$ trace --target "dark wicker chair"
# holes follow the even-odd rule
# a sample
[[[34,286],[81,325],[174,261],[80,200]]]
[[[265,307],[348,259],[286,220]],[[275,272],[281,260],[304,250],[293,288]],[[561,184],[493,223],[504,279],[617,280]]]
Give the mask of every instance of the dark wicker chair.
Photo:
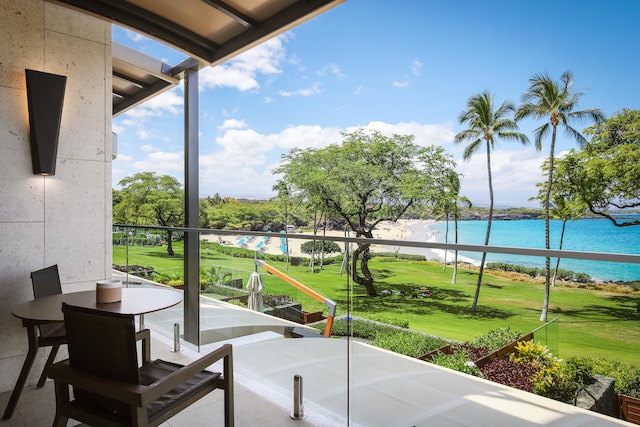
[[[232,346],[226,344],[186,366],[179,365],[161,360],[150,361],[150,331],[146,329],[136,333],[133,315],[117,314],[63,304],[63,309],[68,341],[69,359],[53,365],[46,371],[55,382],[56,410],[54,426],[66,426],[69,418],[94,426],[157,426],[215,389],[224,389],[224,414],[225,426],[232,427],[234,420]],[[223,374],[203,370],[213,363],[223,358]],[[142,339],[142,363],[139,367],[137,342]],[[72,386],[74,398],[70,399],[70,386]]]
[[[53,363],[61,345],[66,344],[66,336],[64,322],[56,322],[38,325],[38,347],[42,347],[51,346],[52,348],[47,359],[37,385],[39,387],[43,386],[47,378],[46,372],[48,367]],[[53,265],[43,269],[32,272],[31,277],[32,285],[35,299],[39,298],[62,293],[61,284],[57,265]]]

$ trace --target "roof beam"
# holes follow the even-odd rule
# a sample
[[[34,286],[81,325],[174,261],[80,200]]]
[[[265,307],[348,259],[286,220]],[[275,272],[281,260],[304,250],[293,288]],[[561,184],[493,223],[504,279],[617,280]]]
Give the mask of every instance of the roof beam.
[[[122,101],[113,104],[113,115],[115,116],[124,111],[132,107],[165,90],[172,85],[169,81],[157,80],[154,84],[146,86],[141,90],[136,92],[133,96],[129,96],[122,94],[116,94],[122,97]]]
[[[306,1],[297,1],[293,4],[265,21],[254,27],[242,33],[221,45],[215,52],[212,59],[209,61],[212,65],[216,65],[234,56],[259,44],[268,39],[286,31],[298,25],[301,21],[323,12],[346,0],[308,0]]]
[[[180,48],[197,57],[205,59],[210,62],[214,56],[217,45],[208,39],[197,34],[168,20],[137,6],[126,0],[52,0],[54,1],[103,18],[163,41]]]
[[[226,15],[247,28],[254,28],[258,26],[258,22],[243,14],[241,12],[222,1],[218,0],[201,0],[210,6]]]

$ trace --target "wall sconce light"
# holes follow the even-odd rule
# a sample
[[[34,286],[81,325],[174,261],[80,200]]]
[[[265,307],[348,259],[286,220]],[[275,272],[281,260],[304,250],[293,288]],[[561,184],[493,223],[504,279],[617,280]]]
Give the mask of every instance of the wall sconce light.
[[[33,70],[25,69],[29,119],[31,153],[34,174],[47,175],[55,175],[57,149],[65,89],[67,77]]]

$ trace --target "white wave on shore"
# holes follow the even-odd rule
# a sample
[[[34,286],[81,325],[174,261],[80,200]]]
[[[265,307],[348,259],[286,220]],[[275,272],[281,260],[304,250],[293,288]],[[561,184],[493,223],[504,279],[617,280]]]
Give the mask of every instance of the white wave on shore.
[[[378,231],[374,232],[374,237],[385,239],[411,241],[445,243],[445,238],[438,232],[433,230],[432,225],[436,222],[432,220],[399,220],[395,223],[381,223],[380,228],[383,232]],[[424,255],[427,260],[431,260],[436,259],[442,262],[445,258],[446,251],[446,262],[453,262],[455,256],[454,251],[434,248],[424,248],[400,246],[381,246],[381,251]],[[465,263],[478,266],[480,261],[458,254],[458,263]],[[450,233],[448,243],[452,243]]]

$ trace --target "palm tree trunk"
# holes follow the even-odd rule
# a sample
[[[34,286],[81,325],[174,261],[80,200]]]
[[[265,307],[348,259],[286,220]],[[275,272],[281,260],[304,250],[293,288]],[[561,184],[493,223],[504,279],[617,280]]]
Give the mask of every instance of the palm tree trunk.
[[[449,218],[448,213],[445,218],[446,219],[445,238],[445,243],[448,243],[449,222]],[[445,272],[446,270],[447,259],[447,255],[448,251],[446,250],[444,251],[443,262],[442,271]]]
[[[457,278],[458,253],[457,249],[454,252],[454,263],[452,279],[452,284],[456,284]],[[457,210],[454,215],[454,219],[455,241],[456,245],[458,242],[458,217]]]
[[[490,198],[489,214],[488,219],[484,246],[488,246],[490,237],[494,205],[494,196],[492,184],[492,178],[490,158],[490,145],[487,139],[487,163],[488,179]],[[487,253],[483,252],[479,269],[477,285],[471,310],[475,312],[477,308],[480,290]]]
[[[553,178],[554,155],[556,136],[556,125],[553,125],[553,129],[551,142],[549,162],[548,181],[545,197],[545,247],[548,251],[550,248],[550,196],[552,188]],[[545,257],[545,291],[543,304],[540,321],[545,322],[547,321],[548,310],[550,295],[551,274],[550,257]]]
[[[565,234],[565,230],[566,226],[567,218],[563,218],[562,227],[559,245],[559,250],[562,250],[564,234]],[[559,268],[560,260],[559,256],[557,259],[555,268],[551,284],[552,288],[555,284]]]

